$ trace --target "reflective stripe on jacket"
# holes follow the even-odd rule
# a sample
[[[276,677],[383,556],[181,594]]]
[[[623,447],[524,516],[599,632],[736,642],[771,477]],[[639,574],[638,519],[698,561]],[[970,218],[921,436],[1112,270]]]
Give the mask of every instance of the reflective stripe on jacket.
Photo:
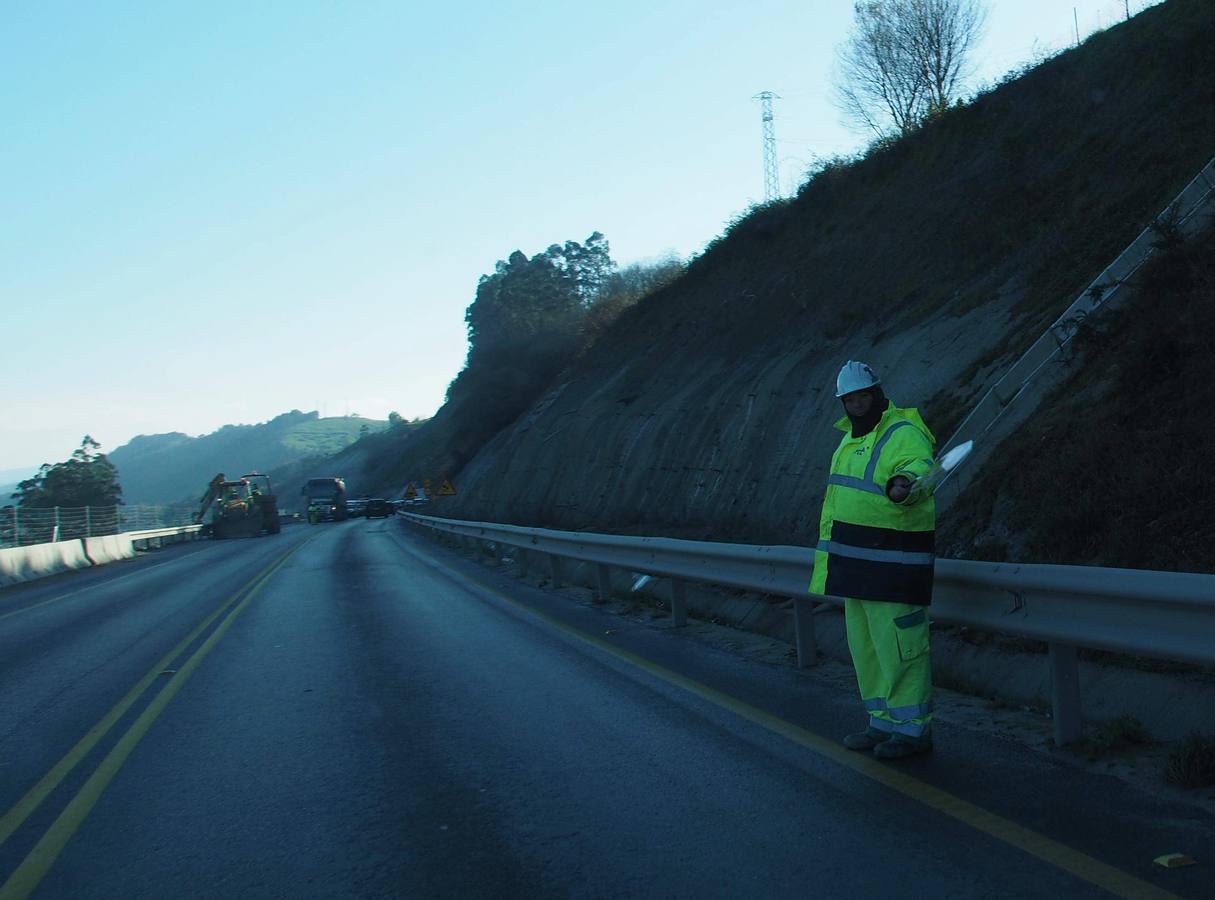
[[[935,502],[931,496],[915,492],[899,505],[887,498],[885,487],[890,478],[898,474],[914,480],[931,472],[935,440],[915,408],[898,408],[890,403],[877,426],[869,434],[853,439],[847,416],[835,424],[846,433],[833,457],[822,512],[810,592],[848,598],[928,605],[931,599],[934,558]]]

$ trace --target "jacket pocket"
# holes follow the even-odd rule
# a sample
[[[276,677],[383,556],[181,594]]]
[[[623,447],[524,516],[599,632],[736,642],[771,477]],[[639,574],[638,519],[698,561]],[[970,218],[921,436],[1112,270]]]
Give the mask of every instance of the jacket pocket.
[[[926,610],[921,609],[916,612],[894,619],[895,633],[900,659],[905,662],[913,660],[926,654],[929,649],[929,625]]]

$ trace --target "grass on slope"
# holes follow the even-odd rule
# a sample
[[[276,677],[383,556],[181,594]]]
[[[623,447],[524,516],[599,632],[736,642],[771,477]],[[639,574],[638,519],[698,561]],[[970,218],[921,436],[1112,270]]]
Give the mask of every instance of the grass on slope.
[[[372,434],[382,431],[388,427],[388,422],[354,417],[334,417],[304,422],[294,427],[282,437],[281,443],[302,456],[329,456],[339,452],[359,439],[362,429],[366,428]]]

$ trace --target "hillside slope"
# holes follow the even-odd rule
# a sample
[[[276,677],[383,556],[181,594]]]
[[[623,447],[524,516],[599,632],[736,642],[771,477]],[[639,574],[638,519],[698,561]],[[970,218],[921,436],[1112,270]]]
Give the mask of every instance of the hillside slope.
[[[1008,440],[942,519],[938,548],[943,555],[986,560],[1076,564],[1215,573],[1215,519],[1201,514],[1199,496],[1210,479],[1210,448],[1215,442],[1209,410],[1215,407],[1215,235],[1215,231],[1153,258],[1136,279],[1135,293],[1124,306],[1082,329],[1070,348],[1070,377],[1048,396],[1031,421]]]
[[[808,184],[794,200],[757,210],[706,251],[681,279],[633,309],[527,413],[497,436],[458,475],[459,496],[443,506],[443,514],[516,523],[784,543],[812,540],[840,409],[830,387],[841,362],[864,357],[884,373],[888,394],[900,405],[919,405],[941,441],[986,387],[1206,162],[1215,148],[1215,67],[1208,65],[1215,24],[1208,0],[1172,0],[1106,32],[960,108],[906,139],[853,165],[829,168]]]
[[[266,472],[302,458],[336,453],[357,440],[363,429],[377,431],[387,427],[387,422],[351,417],[320,418],[316,412],[305,413],[295,410],[258,425],[228,425],[210,434],[194,438],[181,433],[139,436],[107,455],[118,470],[126,504],[171,504],[194,499],[218,471],[233,477],[251,471]]]

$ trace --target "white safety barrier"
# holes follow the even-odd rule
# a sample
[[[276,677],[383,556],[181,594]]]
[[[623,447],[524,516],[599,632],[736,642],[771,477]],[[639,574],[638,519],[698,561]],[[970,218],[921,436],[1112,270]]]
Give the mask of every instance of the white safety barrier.
[[[136,554],[133,540],[130,533],[123,534],[84,538],[84,551],[86,556],[93,565],[100,565],[124,559],[133,558]]]
[[[1076,741],[1082,732],[1078,653],[1081,647],[1215,666],[1215,576],[1209,575],[1073,566],[1031,565],[936,559],[932,621],[1016,635],[1048,643],[1055,739],[1060,746]],[[822,601],[842,605],[843,599],[808,594],[815,553],[806,547],[749,545],[582,533],[438,518],[402,512],[401,516],[414,524],[476,541],[489,541],[547,555],[554,586],[561,584],[561,559],[597,564],[600,597],[607,596],[611,568],[673,579],[672,614],[674,625],[686,624],[685,582],[702,582],[793,598],[798,666],[816,664],[813,605]]]
[[[0,585],[9,585],[74,569],[83,568],[91,565],[85,553],[82,540],[74,540],[43,543],[24,547],[0,549]]]
[[[0,549],[0,587],[28,581],[74,569],[86,568],[134,557],[137,550],[198,538],[202,525],[191,525],[131,532],[121,534],[44,543],[20,547]]]

